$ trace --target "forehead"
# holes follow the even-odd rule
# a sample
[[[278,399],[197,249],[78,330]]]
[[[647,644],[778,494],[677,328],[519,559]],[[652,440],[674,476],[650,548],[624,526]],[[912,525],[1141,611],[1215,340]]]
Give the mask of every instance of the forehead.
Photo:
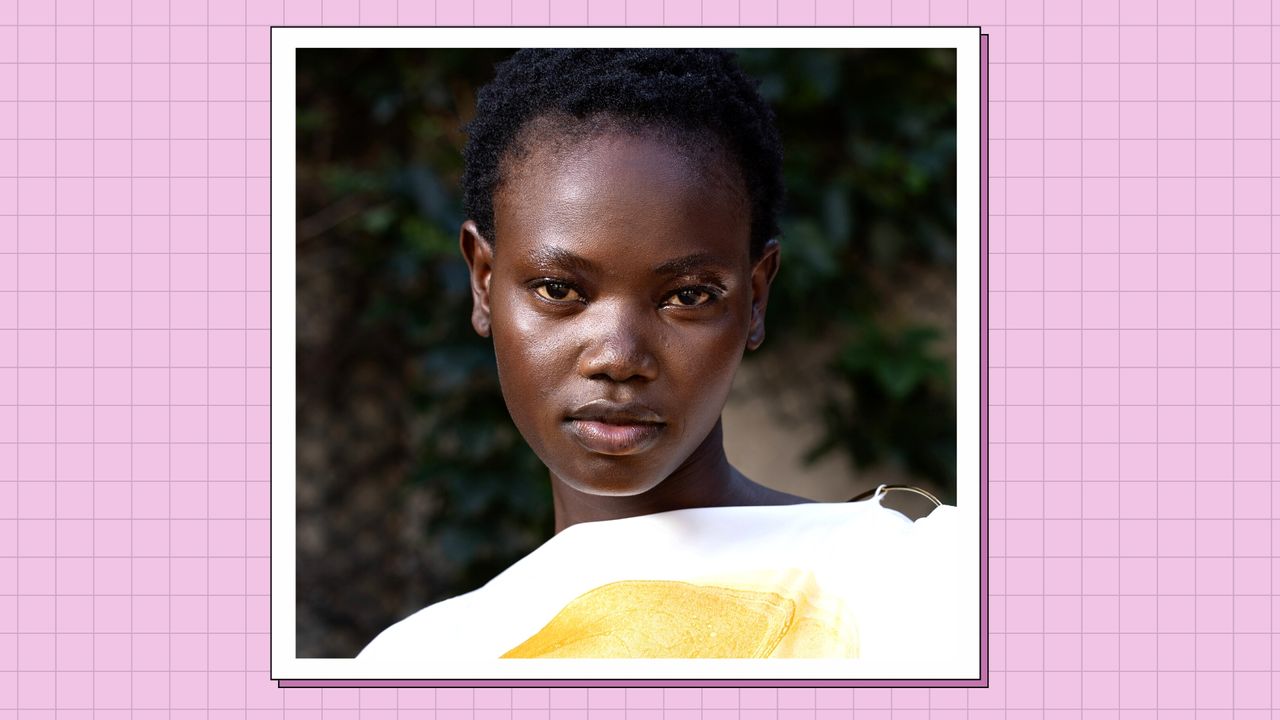
[[[603,113],[580,118],[560,111],[538,115],[523,125],[501,157],[495,196],[510,182],[518,181],[527,171],[548,172],[567,162],[586,162],[634,147],[668,160],[679,159],[710,182],[722,185],[721,191],[737,195],[745,205],[750,203],[742,167],[724,139],[709,129],[684,127]]]
[[[508,160],[503,182],[494,196],[494,217],[498,256],[506,246],[536,244],[593,241],[593,245],[607,245],[606,239],[628,250],[690,250],[727,255],[734,260],[749,253],[750,212],[741,172],[719,145],[661,130],[640,129],[543,136],[544,142],[528,142]]]

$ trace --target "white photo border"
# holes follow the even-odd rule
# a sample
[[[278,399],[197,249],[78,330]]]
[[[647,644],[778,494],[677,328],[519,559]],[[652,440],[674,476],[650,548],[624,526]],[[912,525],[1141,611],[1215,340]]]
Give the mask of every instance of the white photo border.
[[[419,27],[274,27],[271,38],[271,678],[278,680],[584,680],[851,680],[930,681],[981,680],[980,605],[982,563],[980,543],[980,344],[982,340],[980,320],[980,28],[870,27]],[[296,79],[296,50],[306,48],[516,48],[520,47],[902,48],[954,48],[957,53],[957,144],[956,251],[957,503],[965,529],[963,555],[971,559],[971,572],[961,573],[965,585],[953,600],[962,605],[960,616],[971,618],[971,645],[957,658],[923,658],[908,663],[867,660],[513,660],[419,662],[410,667],[383,666],[353,659],[296,658],[296,310]]]

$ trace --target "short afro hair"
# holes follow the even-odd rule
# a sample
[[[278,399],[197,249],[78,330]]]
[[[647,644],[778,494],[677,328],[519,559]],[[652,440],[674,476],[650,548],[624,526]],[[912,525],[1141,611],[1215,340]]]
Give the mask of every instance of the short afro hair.
[[[778,218],[783,198],[782,148],[772,111],[757,91],[758,82],[743,73],[731,51],[716,49],[521,49],[496,67],[496,77],[478,92],[475,119],[467,125],[463,180],[464,210],[483,236],[495,242],[493,196],[503,183],[504,162],[522,153],[523,135],[536,121],[564,116],[581,121],[578,131],[608,129],[631,131],[655,129],[696,145],[710,133],[730,161],[736,161],[751,208],[750,257],[757,258],[768,240],[779,235]],[[571,136],[576,128],[565,128]]]

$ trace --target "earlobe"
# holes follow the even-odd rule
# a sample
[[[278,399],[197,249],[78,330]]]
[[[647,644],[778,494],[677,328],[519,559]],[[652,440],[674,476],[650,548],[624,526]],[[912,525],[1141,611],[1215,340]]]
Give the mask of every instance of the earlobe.
[[[765,335],[763,317],[753,309],[752,315],[752,319],[747,341],[747,349],[753,351],[759,348],[763,342]]]
[[[492,275],[493,254],[492,245],[479,231],[474,221],[468,220],[462,224],[460,232],[460,248],[469,269],[471,291],[473,299],[472,322],[473,328],[481,337],[490,337],[491,331],[490,286]]]
[[[770,286],[778,271],[780,260],[780,247],[777,239],[771,239],[765,244],[760,257],[753,266],[751,283],[752,289],[751,317],[748,331],[747,348],[754,351],[763,343],[765,336],[765,317]]]

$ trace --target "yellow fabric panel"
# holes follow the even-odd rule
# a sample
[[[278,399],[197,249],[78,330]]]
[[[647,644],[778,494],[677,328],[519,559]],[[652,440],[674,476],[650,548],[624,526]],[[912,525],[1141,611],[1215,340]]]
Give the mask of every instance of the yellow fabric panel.
[[[504,654],[504,658],[682,658],[847,657],[857,656],[856,636],[844,621],[829,611],[820,611],[800,592],[798,599],[767,590],[751,590],[673,581],[620,581],[597,587],[570,601],[548,624],[524,642]]]

